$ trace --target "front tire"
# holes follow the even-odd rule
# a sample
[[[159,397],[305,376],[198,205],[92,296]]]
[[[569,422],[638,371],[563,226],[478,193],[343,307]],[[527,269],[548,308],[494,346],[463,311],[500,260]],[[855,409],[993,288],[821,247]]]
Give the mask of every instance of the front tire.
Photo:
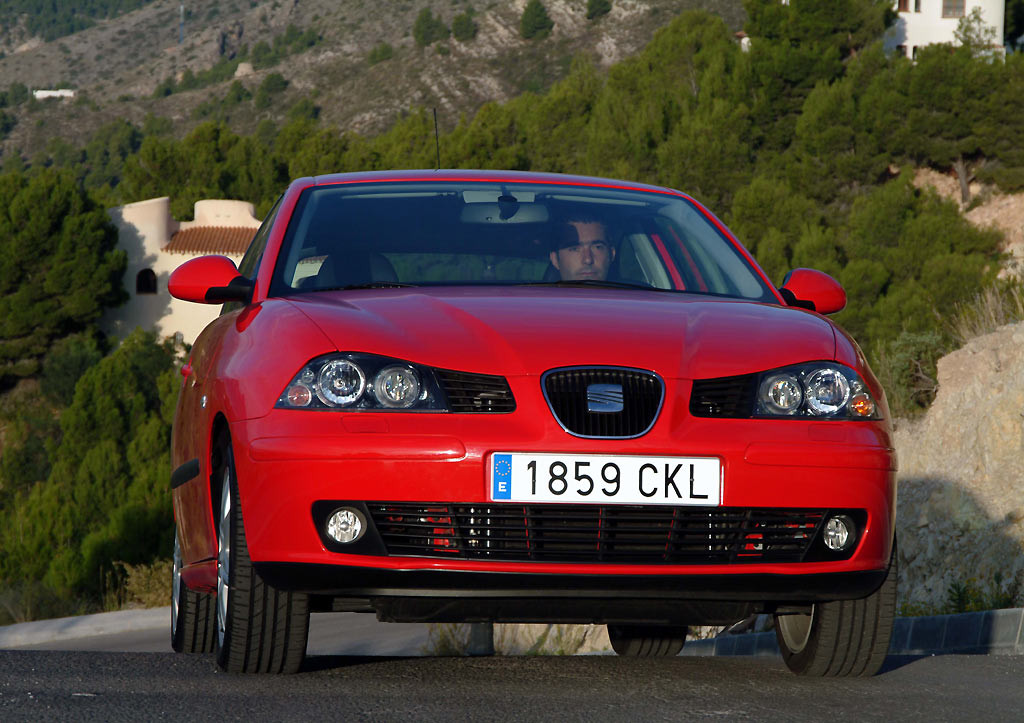
[[[218,571],[216,616],[217,626],[217,663],[226,672],[265,673],[294,673],[298,671],[304,658],[308,635],[309,613],[308,595],[278,590],[263,581],[254,570],[247,546],[233,458],[230,442],[226,440],[221,451],[221,464],[218,470],[221,481],[218,512]]]
[[[181,575],[182,560],[178,536],[176,531],[174,545],[174,553],[172,573],[171,642],[173,651],[180,653],[212,653],[215,647],[216,633],[214,604],[212,595],[191,590],[185,585]]]
[[[894,623],[897,577],[897,559],[895,545],[886,579],[879,589],[864,599],[816,603],[809,614],[775,615],[776,636],[784,661],[789,669],[798,674],[811,676],[868,677],[877,673],[886,659]]]
[[[609,623],[607,627],[610,643],[615,653],[620,656],[631,657],[672,657],[678,655],[684,646],[687,633],[687,626],[629,625]]]

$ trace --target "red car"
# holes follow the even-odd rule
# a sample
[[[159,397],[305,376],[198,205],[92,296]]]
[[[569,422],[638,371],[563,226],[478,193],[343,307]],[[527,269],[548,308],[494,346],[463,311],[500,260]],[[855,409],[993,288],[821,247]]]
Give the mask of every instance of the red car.
[[[303,663],[310,611],[373,611],[381,620],[606,623],[613,649],[623,655],[676,655],[690,625],[726,625],[756,613],[773,613],[779,645],[788,668],[807,675],[871,675],[880,668],[888,648],[895,602],[895,458],[884,393],[854,340],[824,316],[845,306],[843,288],[825,273],[797,268],[778,290],[727,228],[695,200],[675,190],[604,179],[533,173],[458,171],[409,171],[334,175],[294,180],[262,224],[239,267],[219,255],[190,260],[171,274],[170,291],[177,298],[224,307],[191,348],[173,428],[173,502],[177,528],[172,633],[175,651],[213,651],[227,671],[292,672]]]

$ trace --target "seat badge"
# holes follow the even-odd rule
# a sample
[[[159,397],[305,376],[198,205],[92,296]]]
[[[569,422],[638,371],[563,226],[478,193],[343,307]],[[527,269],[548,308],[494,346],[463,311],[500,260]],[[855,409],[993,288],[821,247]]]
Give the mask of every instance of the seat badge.
[[[595,383],[587,386],[587,408],[590,413],[617,413],[622,411],[624,406],[622,385],[618,384]]]

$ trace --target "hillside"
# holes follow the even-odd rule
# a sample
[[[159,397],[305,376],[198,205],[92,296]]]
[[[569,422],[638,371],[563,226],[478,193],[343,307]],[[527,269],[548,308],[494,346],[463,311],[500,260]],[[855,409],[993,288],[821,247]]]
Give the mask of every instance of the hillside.
[[[170,118],[179,137],[203,120],[201,106],[224,97],[232,78],[195,90],[154,98],[154,90],[168,78],[180,80],[188,70],[195,75],[233,59],[262,42],[271,45],[291,27],[318,32],[319,42],[302,52],[289,55],[275,65],[245,74],[246,64],[234,73],[253,94],[267,75],[280,72],[288,82],[288,87],[263,111],[223,115],[236,132],[251,133],[261,120],[282,121],[294,102],[311,99],[325,124],[366,133],[380,132],[415,107],[437,107],[442,126],[448,129],[489,101],[504,101],[526,90],[541,91],[567,72],[573,55],[584,54],[605,68],[647,44],[656,29],[687,8],[704,8],[721,15],[733,30],[742,27],[744,15],[740,0],[613,0],[611,13],[595,20],[586,19],[586,0],[548,0],[545,4],[555,24],[550,37],[528,41],[520,36],[519,23],[526,0],[499,3],[486,0],[425,0],[388,3],[388,12],[380,12],[380,5],[365,1],[297,0],[262,2],[201,0],[189,3],[183,43],[179,44],[179,1],[158,0],[139,9],[50,43],[34,37],[7,48],[0,62],[0,90],[19,82],[33,89],[69,87],[79,91],[75,101],[49,100],[10,109],[18,121],[0,146],[5,156],[17,148],[27,160],[58,136],[80,147],[101,126],[121,117],[140,125],[148,114]],[[476,37],[462,43],[452,37],[420,48],[411,34],[416,17],[426,6],[449,27],[455,15],[470,12],[477,29]],[[369,52],[384,42],[394,49],[392,58],[370,65]]]

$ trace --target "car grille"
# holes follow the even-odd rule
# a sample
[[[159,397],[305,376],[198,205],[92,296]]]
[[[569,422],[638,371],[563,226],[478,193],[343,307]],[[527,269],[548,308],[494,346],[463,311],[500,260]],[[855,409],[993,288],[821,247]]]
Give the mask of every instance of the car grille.
[[[543,376],[543,389],[552,412],[563,428],[575,436],[595,438],[628,438],[642,436],[652,427],[661,407],[664,394],[664,386],[660,378],[652,372],[610,367],[562,369],[550,371]],[[587,388],[597,384],[606,385],[621,389],[621,410],[610,412],[592,411]]]
[[[574,505],[368,503],[370,514],[389,555],[443,558],[447,559],[642,564],[705,564],[803,561],[825,517],[826,510]]]
[[[514,411],[516,407],[515,400],[505,377],[435,369],[446,394],[451,412],[488,413],[505,413]]]
[[[690,414],[699,417],[725,417],[729,418],[750,417],[753,411],[757,392],[756,387],[757,375],[747,375],[710,379],[694,380],[690,400]]]

